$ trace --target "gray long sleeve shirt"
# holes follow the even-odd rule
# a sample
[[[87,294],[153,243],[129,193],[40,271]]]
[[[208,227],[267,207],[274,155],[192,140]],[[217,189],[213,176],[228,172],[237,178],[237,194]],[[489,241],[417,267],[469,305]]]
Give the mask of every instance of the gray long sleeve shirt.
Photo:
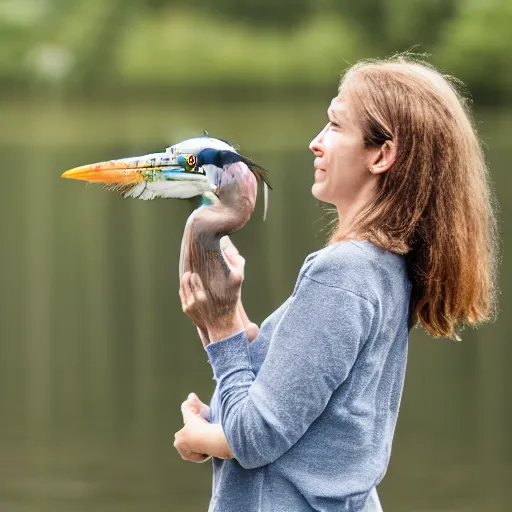
[[[235,459],[227,460],[213,459],[214,477],[210,512],[259,512],[362,511],[373,488],[381,481],[387,468],[403,385],[407,357],[408,315],[410,288],[404,258],[378,248],[368,241],[338,242],[308,256],[301,269],[291,297],[262,324],[257,338],[249,344],[244,331],[206,347],[217,385],[211,404],[213,422],[221,423]]]

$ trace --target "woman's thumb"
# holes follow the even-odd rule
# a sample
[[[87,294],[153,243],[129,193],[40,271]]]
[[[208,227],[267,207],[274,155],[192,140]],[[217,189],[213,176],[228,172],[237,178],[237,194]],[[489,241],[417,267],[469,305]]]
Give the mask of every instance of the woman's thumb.
[[[226,258],[232,265],[239,266],[244,260],[240,255],[238,250],[231,241],[228,236],[225,236],[220,239],[220,247],[222,252]]]
[[[194,393],[190,393],[187,400],[190,405],[194,410],[194,411],[205,419],[208,419],[210,415],[210,410],[209,406],[201,401],[198,396]]]
[[[228,247],[223,253],[225,259],[231,271],[234,271],[243,274],[245,264],[245,260],[238,252],[232,250]]]
[[[187,401],[190,408],[193,409],[196,414],[199,414],[202,403],[201,402],[195,393],[190,393],[187,398]]]
[[[238,254],[238,251],[230,239],[228,235],[224,235],[226,236],[221,237],[220,242],[219,240],[221,249],[223,252],[227,250],[230,252],[234,252],[234,253]]]

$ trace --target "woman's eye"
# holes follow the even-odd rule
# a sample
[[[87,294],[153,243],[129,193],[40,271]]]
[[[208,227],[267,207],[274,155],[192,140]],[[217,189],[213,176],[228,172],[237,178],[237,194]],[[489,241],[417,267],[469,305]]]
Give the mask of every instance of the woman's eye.
[[[330,127],[335,128],[340,128],[340,126],[336,123],[332,121],[329,121],[329,123]]]

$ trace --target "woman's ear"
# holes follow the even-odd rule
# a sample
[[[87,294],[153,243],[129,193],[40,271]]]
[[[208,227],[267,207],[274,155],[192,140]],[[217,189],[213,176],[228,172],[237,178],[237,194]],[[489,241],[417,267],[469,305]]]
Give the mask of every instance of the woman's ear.
[[[396,157],[396,146],[394,142],[390,140],[388,140],[373,154],[373,158],[369,165],[369,169],[372,174],[380,174],[386,171],[394,164]]]

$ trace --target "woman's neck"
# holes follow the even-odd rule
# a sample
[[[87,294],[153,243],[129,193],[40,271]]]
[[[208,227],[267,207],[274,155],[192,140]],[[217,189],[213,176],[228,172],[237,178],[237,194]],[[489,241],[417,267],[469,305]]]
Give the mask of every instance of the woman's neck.
[[[342,202],[335,205],[337,210],[338,216],[337,236],[345,238],[356,239],[358,238],[358,234],[354,229],[358,219],[363,211],[372,203],[375,197],[375,192],[374,183],[369,182],[368,185],[361,190],[356,198],[351,198],[350,201]]]

